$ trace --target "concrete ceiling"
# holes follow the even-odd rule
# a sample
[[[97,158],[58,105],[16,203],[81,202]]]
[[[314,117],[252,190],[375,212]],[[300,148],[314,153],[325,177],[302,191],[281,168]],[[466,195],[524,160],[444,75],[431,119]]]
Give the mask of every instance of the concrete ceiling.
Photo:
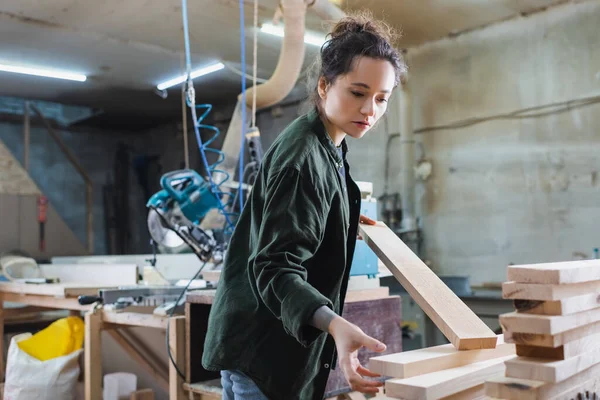
[[[157,83],[180,74],[183,70],[181,6],[179,0],[1,0],[0,5],[0,63],[70,70],[88,75],[88,81],[81,83],[30,77],[0,72],[0,96],[11,96],[59,102],[104,109],[106,117],[126,119],[134,126],[145,126],[181,114],[179,89],[170,90],[168,99],[161,99],[153,90]],[[377,17],[381,17],[404,32],[399,47],[411,47],[455,33],[474,28],[563,1],[555,0],[343,0],[342,7],[347,10],[370,9]],[[240,67],[239,0],[188,0],[193,66],[200,66],[219,60]],[[226,69],[197,80],[195,84],[198,102],[220,103],[233,101],[240,88],[240,77]],[[280,38],[259,34],[259,76],[268,78],[276,65],[280,43]],[[245,0],[247,65],[252,66],[252,0]],[[271,19],[278,4],[277,0],[259,0],[259,20],[264,23]],[[308,29],[325,31],[324,24],[309,10]],[[318,49],[307,44],[306,61],[314,59]]]

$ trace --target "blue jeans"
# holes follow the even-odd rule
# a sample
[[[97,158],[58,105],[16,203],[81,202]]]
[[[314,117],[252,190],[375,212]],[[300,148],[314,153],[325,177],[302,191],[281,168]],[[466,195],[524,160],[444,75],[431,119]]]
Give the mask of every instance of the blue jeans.
[[[221,381],[223,392],[222,400],[268,400],[266,396],[262,393],[256,384],[249,377],[237,370],[225,370],[221,372]]]

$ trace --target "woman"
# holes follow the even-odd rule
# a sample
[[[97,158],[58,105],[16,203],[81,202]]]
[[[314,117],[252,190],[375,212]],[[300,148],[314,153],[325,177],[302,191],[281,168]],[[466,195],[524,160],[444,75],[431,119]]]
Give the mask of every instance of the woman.
[[[357,352],[361,347],[380,352],[386,350],[384,345],[341,317],[359,221],[373,224],[373,220],[360,216],[360,191],[350,176],[347,162],[345,137],[360,138],[383,116],[390,96],[406,68],[399,53],[391,46],[389,28],[364,16],[345,18],[336,25],[321,50],[318,79],[314,92],[314,109],[294,122],[283,131],[265,154],[261,170],[234,232],[211,311],[202,364],[208,370],[221,371],[224,400],[303,399],[322,399],[330,370],[339,356],[340,366],[353,390],[374,394],[382,383],[364,378],[378,376],[358,364]]]

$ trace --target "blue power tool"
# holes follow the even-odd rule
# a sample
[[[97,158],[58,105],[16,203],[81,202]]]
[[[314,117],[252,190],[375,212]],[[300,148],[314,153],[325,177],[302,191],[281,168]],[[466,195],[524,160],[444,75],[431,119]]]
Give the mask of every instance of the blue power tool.
[[[212,193],[209,183],[193,170],[185,169],[170,172],[162,176],[160,183],[163,189],[152,196],[147,203],[147,207],[150,209],[147,222],[150,235],[156,243],[169,248],[177,248],[186,243],[198,257],[204,261],[212,257],[214,261],[219,262],[218,258],[222,258],[222,249],[219,249],[220,241],[216,240],[214,232],[210,230],[203,230],[199,228],[200,222],[211,209],[218,207],[218,198]]]

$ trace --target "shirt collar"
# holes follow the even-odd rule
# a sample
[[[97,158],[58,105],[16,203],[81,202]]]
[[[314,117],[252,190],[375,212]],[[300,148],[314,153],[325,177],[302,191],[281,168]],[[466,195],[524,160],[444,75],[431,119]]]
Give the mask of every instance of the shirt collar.
[[[337,163],[341,163],[343,161],[335,145],[335,144],[326,131],[325,127],[319,116],[319,114],[316,107],[307,114],[308,120],[313,130],[317,135],[320,141],[336,161]],[[348,147],[345,139],[343,139],[341,143],[342,153],[344,158],[348,151]]]

